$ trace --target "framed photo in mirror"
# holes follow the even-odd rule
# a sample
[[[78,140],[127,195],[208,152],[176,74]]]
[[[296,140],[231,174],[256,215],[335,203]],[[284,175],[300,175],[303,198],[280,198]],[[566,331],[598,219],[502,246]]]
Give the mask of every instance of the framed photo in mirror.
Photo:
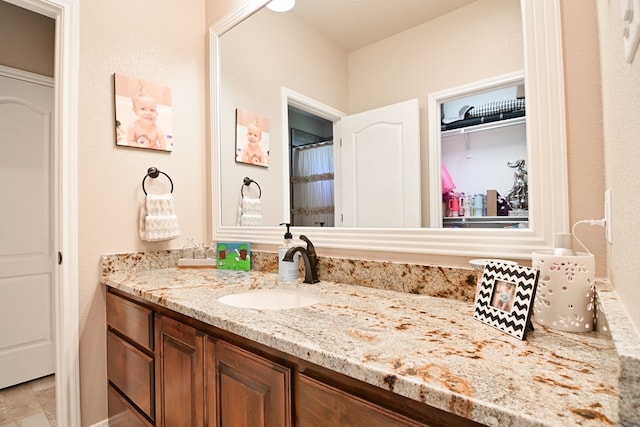
[[[115,73],[114,80],[115,128],[116,145],[165,151],[173,151],[172,118],[172,107],[171,88],[166,86]]]
[[[236,108],[236,150],[235,154],[237,163],[243,163],[265,167],[269,167],[269,119],[243,109]]]
[[[532,310],[539,274],[538,270],[525,266],[509,264],[494,260],[489,260],[483,271],[480,289],[475,303],[474,318],[514,337],[524,340],[529,329]]]

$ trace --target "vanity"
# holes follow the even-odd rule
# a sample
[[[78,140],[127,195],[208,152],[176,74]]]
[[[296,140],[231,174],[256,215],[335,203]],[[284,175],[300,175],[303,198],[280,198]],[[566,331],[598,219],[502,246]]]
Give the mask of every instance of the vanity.
[[[154,257],[144,254],[104,256],[102,282],[107,288],[109,414],[112,425],[179,425],[215,425],[216,421],[228,425],[360,425],[393,426],[434,425],[518,425],[522,426],[615,425],[618,421],[618,393],[619,363],[614,342],[608,332],[566,333],[537,326],[522,342],[472,318],[473,305],[463,301],[325,281],[312,285],[300,283],[291,286],[319,298],[314,305],[284,310],[258,310],[234,307],[217,301],[222,296],[258,289],[282,288],[275,273],[263,271],[240,272],[211,269],[177,269],[174,256]]]

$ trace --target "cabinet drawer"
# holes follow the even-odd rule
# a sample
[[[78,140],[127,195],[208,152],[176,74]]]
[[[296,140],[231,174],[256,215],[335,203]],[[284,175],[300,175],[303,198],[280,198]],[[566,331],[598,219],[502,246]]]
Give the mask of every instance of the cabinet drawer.
[[[135,408],[131,406],[121,394],[110,385],[108,386],[108,405],[109,427],[150,427],[153,425],[141,415]]]
[[[106,305],[107,311],[107,322],[109,327],[118,331],[136,343],[153,352],[153,311],[110,293],[107,293]]]
[[[107,337],[107,365],[109,381],[122,392],[142,411],[153,420],[155,415],[154,388],[154,359],[117,336],[108,330]]]
[[[424,425],[387,409],[320,382],[299,373],[297,385],[297,418],[299,427],[311,426],[316,427],[348,426],[353,427],[387,427],[420,426]]]

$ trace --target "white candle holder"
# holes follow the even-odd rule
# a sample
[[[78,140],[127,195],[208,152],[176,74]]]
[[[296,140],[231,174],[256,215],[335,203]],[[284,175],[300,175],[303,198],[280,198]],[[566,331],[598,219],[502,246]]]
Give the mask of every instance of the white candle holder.
[[[551,328],[571,332],[587,332],[593,330],[595,318],[594,301],[594,282],[595,260],[593,255],[589,253],[578,253],[574,255],[554,255],[552,251],[539,251],[532,254],[532,267],[539,270],[540,274],[533,309],[533,319],[536,323]]]

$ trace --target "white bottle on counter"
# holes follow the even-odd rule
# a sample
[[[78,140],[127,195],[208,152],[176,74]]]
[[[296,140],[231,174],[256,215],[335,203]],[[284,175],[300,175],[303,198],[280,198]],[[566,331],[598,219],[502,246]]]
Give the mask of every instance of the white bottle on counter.
[[[299,253],[294,253],[293,262],[283,261],[283,259],[287,251],[295,246],[292,242],[293,235],[290,232],[290,223],[283,223],[279,225],[284,225],[288,228],[284,236],[284,241],[283,245],[279,247],[278,255],[279,263],[279,269],[278,271],[279,281],[287,283],[296,282],[299,277]]]

